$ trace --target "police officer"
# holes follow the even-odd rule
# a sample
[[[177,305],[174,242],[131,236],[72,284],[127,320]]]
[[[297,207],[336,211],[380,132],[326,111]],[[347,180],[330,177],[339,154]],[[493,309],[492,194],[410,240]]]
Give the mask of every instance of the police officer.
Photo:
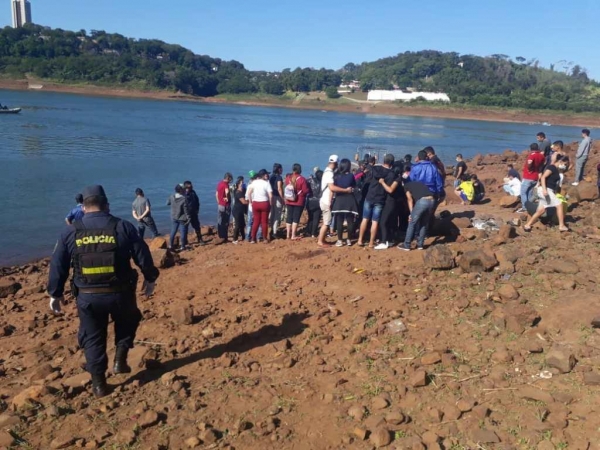
[[[106,378],[108,359],[106,352],[109,315],[114,320],[116,351],[113,372],[119,374],[132,372],[127,363],[128,350],[133,347],[136,332],[142,316],[137,306],[135,294],[138,274],[130,265],[131,257],[143,273],[145,295],[152,295],[159,272],[154,265],[149,249],[132,224],[110,215],[108,199],[102,186],[96,185],[86,188],[82,193],[85,214],[81,220],[76,221],[61,234],[51,260],[48,288],[50,296],[50,307],[55,314],[59,314],[64,303],[63,292],[71,266],[73,268],[72,291],[76,301],[80,324],[78,338],[80,347],[84,349],[87,364],[86,369],[92,376],[93,394],[99,398],[109,394]]]

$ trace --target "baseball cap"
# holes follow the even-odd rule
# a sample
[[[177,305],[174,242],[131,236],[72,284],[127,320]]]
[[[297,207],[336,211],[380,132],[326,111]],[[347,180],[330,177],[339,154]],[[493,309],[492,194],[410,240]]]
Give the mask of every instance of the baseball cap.
[[[250,170],[248,175],[249,175],[250,178],[252,178],[256,177],[256,172],[254,170]]]
[[[107,198],[104,190],[102,186],[100,185],[93,185],[87,187],[83,189],[82,194],[84,202],[88,198],[96,196],[101,196],[105,198]]]
[[[332,163],[337,163],[339,159],[338,155],[331,155],[329,158],[329,162]]]

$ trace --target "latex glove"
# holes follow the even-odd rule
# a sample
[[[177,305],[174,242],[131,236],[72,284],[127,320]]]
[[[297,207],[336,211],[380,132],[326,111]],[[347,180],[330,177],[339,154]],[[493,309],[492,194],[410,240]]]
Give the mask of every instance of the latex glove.
[[[142,286],[142,290],[143,290],[145,296],[148,297],[152,296],[155,290],[156,284],[156,282],[152,282],[144,281]]]
[[[51,296],[49,305],[51,310],[56,314],[62,313],[61,312],[61,305],[64,305],[65,303],[64,297],[58,297],[56,298],[52,297]]]

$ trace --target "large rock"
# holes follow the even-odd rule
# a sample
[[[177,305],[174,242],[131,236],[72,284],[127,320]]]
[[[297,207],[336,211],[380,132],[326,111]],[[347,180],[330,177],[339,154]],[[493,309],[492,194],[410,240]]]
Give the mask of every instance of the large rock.
[[[466,272],[483,272],[492,270],[499,263],[493,253],[485,250],[473,250],[465,252],[461,255],[458,261],[458,265]]]
[[[0,298],[5,298],[11,295],[15,294],[22,288],[21,284],[15,281],[10,280],[6,279],[2,279],[0,282]]]
[[[20,409],[24,407],[31,401],[36,401],[46,393],[46,387],[42,385],[34,385],[22,391],[13,398],[11,403],[14,410]]]
[[[369,440],[375,448],[381,448],[389,445],[392,441],[392,437],[391,432],[387,429],[383,427],[379,427],[371,433]]]
[[[462,229],[468,228],[472,227],[472,223],[470,219],[466,217],[455,217],[451,219],[452,222],[457,228]]]
[[[592,201],[598,198],[598,187],[594,184],[585,182],[581,182],[578,186],[570,188],[568,192],[570,196],[576,198],[579,202],[586,201]]]
[[[520,197],[516,196],[512,196],[508,195],[510,196],[505,196],[500,199],[500,206],[506,208],[513,208],[517,206],[520,202]]]
[[[500,439],[494,431],[488,430],[482,428],[480,429],[478,428],[472,431],[471,437],[474,442],[478,444],[492,444],[499,443]]]
[[[191,325],[193,322],[193,311],[192,307],[188,305],[189,306],[180,306],[175,308],[172,312],[172,319],[177,323],[183,325]]]
[[[563,260],[557,260],[552,262],[550,266],[552,271],[557,273],[573,275],[579,273],[579,267],[574,263],[569,261]]]
[[[499,236],[506,240],[512,239],[516,237],[516,231],[515,227],[509,224],[503,224],[500,228],[499,232]]]
[[[151,251],[159,250],[163,249],[167,249],[168,246],[167,239],[162,237],[156,237],[149,243],[149,247]]]
[[[574,367],[576,363],[575,356],[567,351],[557,350],[551,350],[546,357],[546,363],[549,367],[554,368],[558,370],[563,374],[571,372]]]
[[[443,245],[438,245],[430,247],[426,251],[424,257],[424,262],[426,266],[432,269],[441,270],[448,270],[453,268],[455,264],[454,258],[451,250],[447,246]]]
[[[512,150],[508,149],[503,152],[502,156],[504,161],[508,162],[512,162],[517,161],[519,156],[517,152],[516,152]]]
[[[175,258],[172,252],[166,249],[160,249],[152,251],[152,257],[155,265],[159,268],[164,269],[172,267],[175,265]]]
[[[498,290],[498,295],[504,300],[516,300],[519,298],[519,294],[515,287],[510,284],[503,284]]]

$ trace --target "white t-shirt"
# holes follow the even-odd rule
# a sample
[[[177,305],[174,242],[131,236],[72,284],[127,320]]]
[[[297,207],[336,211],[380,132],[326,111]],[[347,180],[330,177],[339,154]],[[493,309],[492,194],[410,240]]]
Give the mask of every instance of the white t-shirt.
[[[272,188],[269,181],[262,179],[258,179],[253,181],[251,185],[252,193],[252,202],[269,202],[269,193],[272,193]]]
[[[331,168],[327,167],[324,172],[322,178],[321,187],[322,195],[320,201],[321,204],[327,207],[331,206],[330,205],[330,195],[331,193],[328,185],[334,183],[334,174]]]
[[[517,196],[519,196],[521,191],[521,181],[517,178],[513,178],[512,180],[508,180],[507,184],[509,187],[512,195]]]

